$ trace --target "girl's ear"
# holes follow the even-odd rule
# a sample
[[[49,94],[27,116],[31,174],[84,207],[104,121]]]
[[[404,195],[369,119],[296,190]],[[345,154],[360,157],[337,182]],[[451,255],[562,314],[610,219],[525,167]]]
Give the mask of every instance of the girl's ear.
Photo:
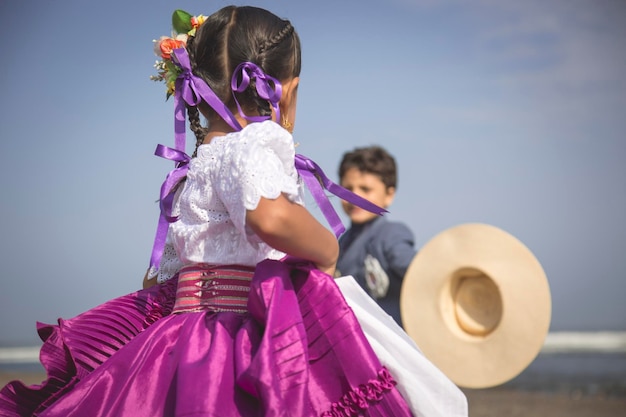
[[[293,132],[296,117],[297,93],[299,82],[299,77],[295,77],[283,82],[282,83],[282,95],[279,104],[281,115],[281,120],[275,120],[282,126],[291,133]]]
[[[281,107],[284,109],[288,109],[292,105],[294,101],[297,97],[297,90],[299,83],[299,77],[294,77],[282,83],[282,95],[280,101]]]

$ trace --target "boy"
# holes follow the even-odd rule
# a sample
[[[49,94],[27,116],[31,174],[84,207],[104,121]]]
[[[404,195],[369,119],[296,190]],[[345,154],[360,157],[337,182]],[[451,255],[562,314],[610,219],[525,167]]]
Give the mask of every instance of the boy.
[[[339,239],[340,250],[336,276],[352,275],[356,280],[389,315],[401,326],[400,305],[400,292],[404,275],[415,254],[413,234],[407,226],[402,223],[389,221],[385,218],[364,210],[343,200],[342,207],[351,220],[351,226]],[[345,188],[381,207],[387,208],[391,205],[397,188],[397,173],[395,160],[384,148],[377,146],[357,148],[350,152],[345,153],[339,167],[340,184]]]

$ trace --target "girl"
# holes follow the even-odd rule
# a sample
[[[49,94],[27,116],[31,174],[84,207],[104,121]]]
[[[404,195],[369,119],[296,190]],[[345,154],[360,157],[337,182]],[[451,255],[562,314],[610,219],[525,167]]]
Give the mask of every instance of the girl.
[[[157,45],[162,58],[157,79],[165,81],[176,102],[176,148],[157,147],[157,154],[176,161],[176,168],[168,175],[161,192],[162,214],[144,290],[102,304],[57,326],[41,325],[39,331],[44,343],[40,357],[49,377],[40,386],[26,387],[16,380],[0,391],[0,416],[30,415],[71,417],[76,416],[412,416],[409,405],[398,389],[397,381],[375,353],[332,277],[338,254],[337,239],[303,207],[299,172],[312,186],[325,179],[312,162],[295,154],[291,133],[295,120],[300,68],[300,41],[291,24],[260,8],[229,6],[206,18],[177,11],[172,18],[177,37],[162,39]],[[198,140],[193,158],[184,155],[184,111]],[[417,394],[426,410],[433,401],[426,390]],[[421,412],[413,393],[403,390],[415,413]],[[450,402],[446,399],[446,407],[432,407],[445,416]],[[200,114],[209,122],[206,128],[200,124]]]

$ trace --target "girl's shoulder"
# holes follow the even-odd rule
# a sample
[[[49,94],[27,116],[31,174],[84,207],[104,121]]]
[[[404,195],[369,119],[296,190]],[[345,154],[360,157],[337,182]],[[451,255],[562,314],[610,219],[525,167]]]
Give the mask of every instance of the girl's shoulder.
[[[250,124],[237,133],[240,137],[240,142],[247,145],[258,146],[266,148],[278,150],[285,149],[292,149],[294,148],[292,135],[280,125],[272,121],[268,120],[268,121],[259,122]]]
[[[214,138],[209,144],[201,145],[198,149],[198,157],[201,159],[213,159],[218,158],[222,161],[232,159],[238,160],[245,159],[250,159],[257,160],[267,156],[268,153],[276,155],[284,165],[294,165],[295,149],[292,135],[280,125],[272,121],[264,121],[249,124],[240,131],[231,133],[224,136]]]

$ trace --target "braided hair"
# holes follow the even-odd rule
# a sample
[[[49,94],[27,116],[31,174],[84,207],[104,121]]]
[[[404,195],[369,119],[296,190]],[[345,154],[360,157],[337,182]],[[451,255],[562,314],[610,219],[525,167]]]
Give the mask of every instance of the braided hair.
[[[289,21],[281,19],[265,9],[248,6],[241,7],[226,6],[207,18],[194,37],[190,38],[187,45],[192,70],[195,75],[203,79],[226,106],[235,113],[236,109],[230,84],[232,75],[236,67],[243,62],[251,62],[257,65],[267,74],[281,81],[299,76],[301,68],[301,50],[299,37]],[[269,102],[259,97],[256,90],[254,79],[245,91],[238,93],[237,98],[245,112],[255,113],[261,116],[271,116],[271,107]],[[209,129],[201,125],[200,112],[208,121],[217,116],[214,110],[204,102],[197,107],[188,105],[190,126],[196,137],[196,154],[198,146],[202,143]]]

